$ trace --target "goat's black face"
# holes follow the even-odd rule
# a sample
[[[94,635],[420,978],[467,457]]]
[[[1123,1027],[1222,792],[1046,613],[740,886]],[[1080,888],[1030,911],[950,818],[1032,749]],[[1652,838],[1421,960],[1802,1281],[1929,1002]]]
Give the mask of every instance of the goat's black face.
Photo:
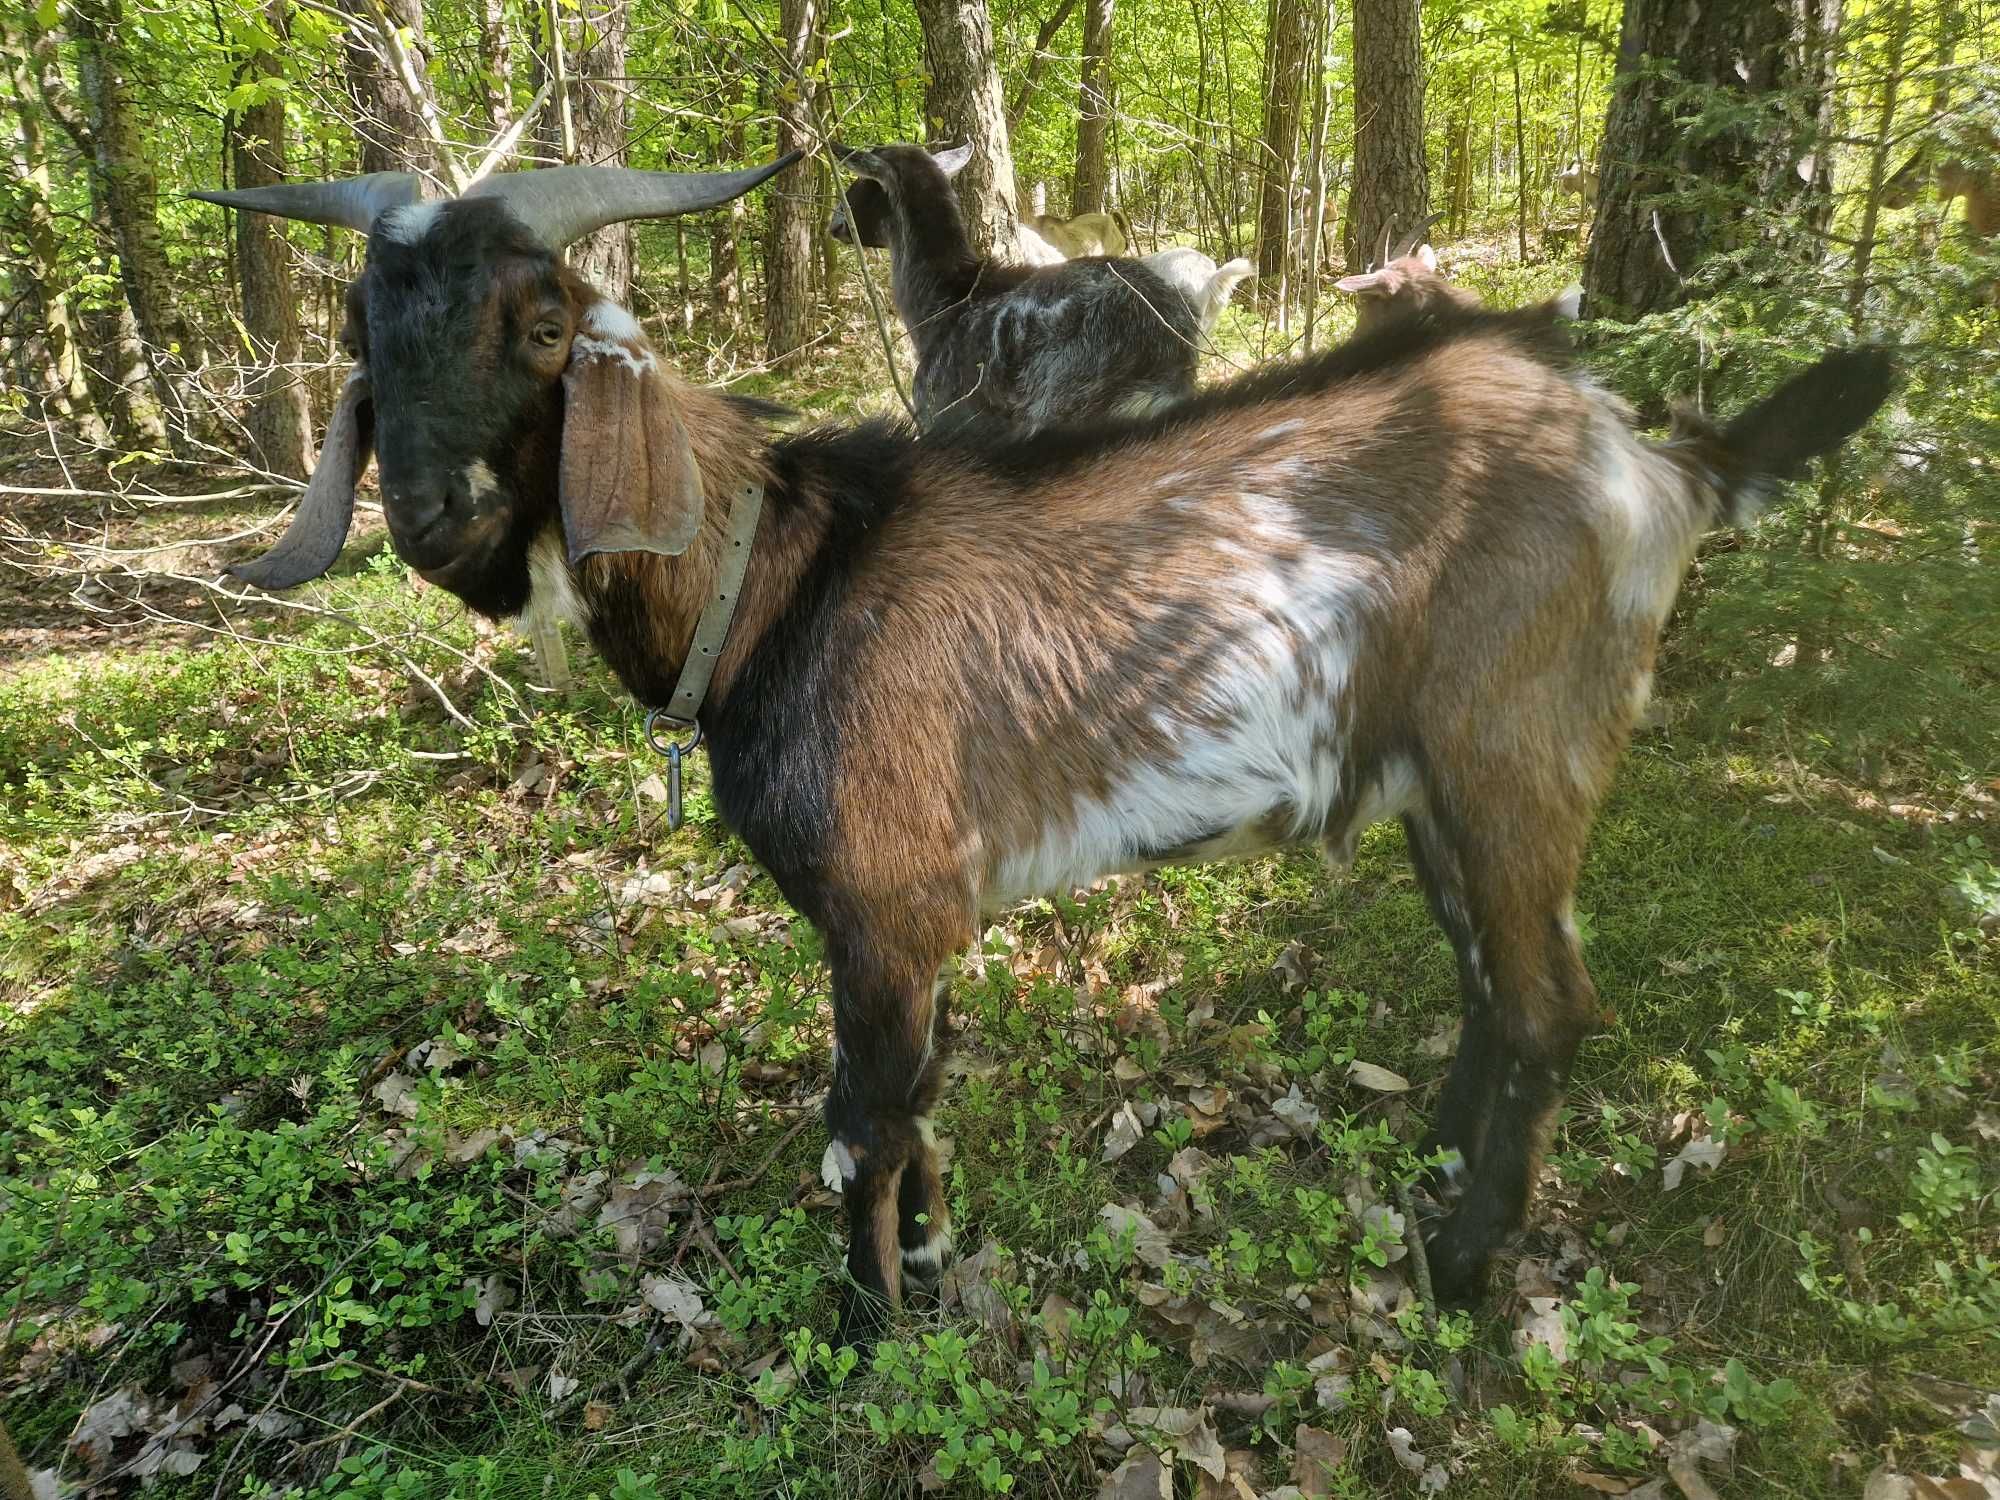
[[[828,224],[828,232],[834,239],[871,248],[889,248],[888,230],[890,207],[886,190],[880,183],[864,178],[848,184]]]
[[[512,615],[525,607],[529,591],[528,550],[556,516],[562,417],[562,378],[580,307],[573,277],[500,204],[471,200],[418,206],[385,214],[371,232],[366,271],[349,291],[346,340],[368,370],[374,394],[379,482],[392,541],[398,556],[487,615]]]

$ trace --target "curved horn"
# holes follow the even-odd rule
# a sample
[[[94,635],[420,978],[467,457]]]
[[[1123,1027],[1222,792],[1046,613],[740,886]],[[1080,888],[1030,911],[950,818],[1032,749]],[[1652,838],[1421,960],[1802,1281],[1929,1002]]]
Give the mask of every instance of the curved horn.
[[[379,172],[345,180],[277,184],[260,188],[190,192],[193,199],[285,218],[348,228],[366,234],[377,216],[385,210],[417,202],[422,194],[417,175],[405,172]]]
[[[465,198],[492,197],[499,199],[548,246],[558,250],[602,226],[631,219],[668,217],[718,206],[743,195],[799,160],[803,153],[794,150],[767,166],[726,173],[675,173],[580,165],[531,170],[488,177],[467,192]]]
[[[1411,254],[1433,226],[1445,217],[1444,211],[1439,211],[1420,222],[1417,227],[1399,241],[1393,253],[1386,257],[1385,262]]]
[[[331,567],[343,547],[351,522],[356,485],[372,451],[373,413],[370,384],[364,369],[357,367],[349,376],[328,425],[318,463],[287,531],[274,547],[260,557],[228,569],[234,576],[263,589],[284,590],[321,576]]]

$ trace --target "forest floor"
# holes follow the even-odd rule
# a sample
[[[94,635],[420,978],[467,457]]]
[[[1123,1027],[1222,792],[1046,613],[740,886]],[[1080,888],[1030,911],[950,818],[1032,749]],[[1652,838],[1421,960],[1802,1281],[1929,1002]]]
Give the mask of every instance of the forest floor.
[[[1588,959],[1615,1020],[1585,1047],[1532,1218],[1479,1309],[1437,1317],[1416,1305],[1398,1190],[1454,1046],[1454,970],[1391,824],[1370,831],[1345,879],[1306,855],[1166,872],[1012,914],[952,983],[960,1046],[939,1121],[961,1254],[937,1310],[906,1313],[868,1363],[829,1349],[842,1223],[819,1172],[830,1022],[815,938],[715,819],[697,763],[685,829],[666,834],[660,773],[631,708],[579,641],[572,692],[538,690],[524,643],[408,579],[374,534],[293,609],[224,599],[206,585],[269,500],[114,507],[72,536],[73,500],[12,509],[0,588],[0,1413],[31,1465],[85,1485],[215,1497],[292,1485],[350,1497],[1087,1495],[1841,1496],[1915,1493],[1883,1469],[1997,1485],[1996,1025],[2000,1025],[2000,768],[1918,744],[1850,775],[1799,749],[1823,729],[1783,708],[1711,729],[1692,649],[1710,629],[1698,599],[1673,624],[1654,723],[1637,738],[1596,829],[1578,903]],[[862,338],[814,378],[866,405]],[[1735,670],[1753,683],[1782,670],[1745,645]],[[1992,697],[1958,739],[1997,742]]]

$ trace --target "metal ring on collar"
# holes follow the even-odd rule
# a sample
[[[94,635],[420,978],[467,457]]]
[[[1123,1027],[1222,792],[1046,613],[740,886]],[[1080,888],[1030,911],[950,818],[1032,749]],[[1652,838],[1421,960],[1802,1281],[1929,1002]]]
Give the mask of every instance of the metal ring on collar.
[[[675,718],[662,709],[656,708],[650,711],[645,721],[644,731],[648,744],[655,752],[665,756],[677,750],[683,756],[691,753],[703,741],[699,722]],[[658,729],[664,723],[673,734],[692,729],[692,735],[684,745],[674,745],[671,740],[663,744]]]

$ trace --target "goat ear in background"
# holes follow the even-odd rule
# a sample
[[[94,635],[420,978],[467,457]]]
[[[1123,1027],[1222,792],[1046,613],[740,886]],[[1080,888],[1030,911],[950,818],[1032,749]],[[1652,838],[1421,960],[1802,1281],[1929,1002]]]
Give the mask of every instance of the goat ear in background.
[[[1343,277],[1335,283],[1335,289],[1341,292],[1356,295],[1370,294],[1393,295],[1400,285],[1402,278],[1399,272],[1386,267],[1380,270]]]
[[[563,377],[566,404],[560,470],[560,503],[569,559],[574,564],[593,554],[642,551],[671,556],[686,552],[699,532],[704,506],[703,484],[687,433],[674,410],[669,385],[629,314],[602,300],[587,313]]]
[[[837,142],[828,141],[828,149],[838,164],[845,170],[856,175],[873,180],[879,180],[888,174],[888,167],[871,151],[864,148],[851,148]]]
[[[351,524],[356,487],[372,453],[373,421],[372,391],[364,368],[357,365],[348,377],[327,427],[319,459],[288,530],[272,549],[256,559],[228,569],[235,576],[255,586],[273,591],[288,589],[323,575],[333,564],[343,547]]]
[[[947,177],[954,176],[966,166],[970,160],[973,152],[973,145],[969,142],[965,144],[932,153],[933,159]]]

